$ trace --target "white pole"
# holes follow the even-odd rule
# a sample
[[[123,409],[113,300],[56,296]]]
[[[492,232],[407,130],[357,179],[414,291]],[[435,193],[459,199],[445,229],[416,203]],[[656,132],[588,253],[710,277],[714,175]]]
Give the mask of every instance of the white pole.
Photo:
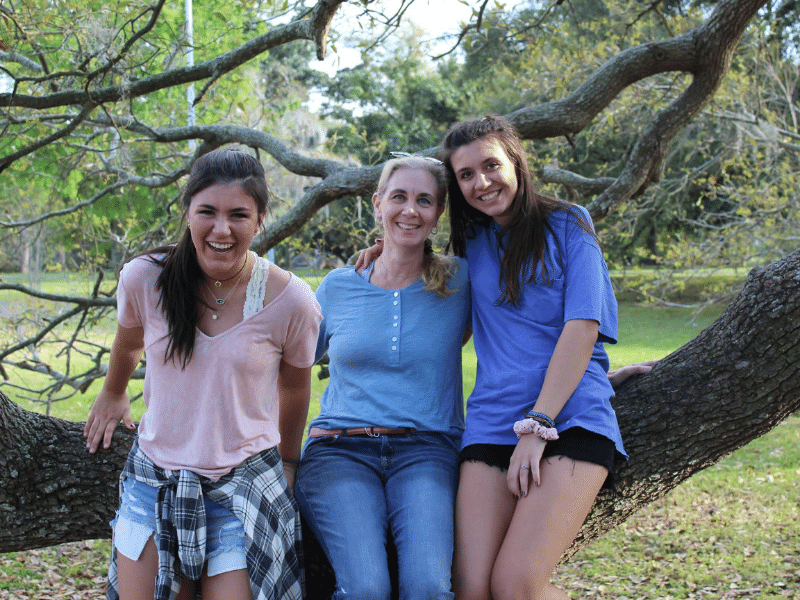
[[[194,50],[193,27],[193,7],[192,0],[185,0],[185,16],[186,40],[187,48],[186,55],[187,67],[194,67]],[[194,85],[192,82],[187,89],[187,125],[191,127],[196,124],[196,117],[194,105],[195,97],[195,92]],[[197,144],[195,139],[189,139],[189,149],[194,152]]]

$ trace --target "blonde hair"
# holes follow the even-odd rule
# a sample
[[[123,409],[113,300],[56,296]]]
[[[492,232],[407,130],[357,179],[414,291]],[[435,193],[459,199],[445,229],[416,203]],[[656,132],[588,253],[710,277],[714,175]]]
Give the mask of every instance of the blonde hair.
[[[389,180],[394,173],[401,169],[416,169],[423,170],[431,174],[436,182],[436,194],[437,206],[446,206],[449,178],[447,170],[442,162],[423,156],[411,155],[400,158],[395,158],[386,162],[382,171],[375,194],[382,197],[386,190]],[[447,297],[456,292],[459,288],[449,288],[448,283],[459,265],[455,260],[434,252],[429,238],[425,243],[422,267],[422,277],[425,291],[431,291],[442,297]]]

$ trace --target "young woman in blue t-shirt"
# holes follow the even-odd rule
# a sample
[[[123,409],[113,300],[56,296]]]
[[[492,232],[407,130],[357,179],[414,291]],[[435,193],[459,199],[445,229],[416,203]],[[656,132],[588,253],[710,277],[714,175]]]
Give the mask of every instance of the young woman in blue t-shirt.
[[[569,596],[549,582],[553,571],[577,535],[600,489],[611,484],[615,459],[626,459],[614,411],[609,402],[614,393],[607,375],[609,363],[602,343],[617,341],[616,304],[606,266],[587,211],[582,207],[535,193],[521,140],[511,124],[501,117],[486,117],[453,125],[441,144],[440,156],[450,171],[451,233],[454,252],[468,259],[473,303],[473,332],[478,364],[475,389],[468,401],[456,510],[455,590],[457,599],[565,598]]]

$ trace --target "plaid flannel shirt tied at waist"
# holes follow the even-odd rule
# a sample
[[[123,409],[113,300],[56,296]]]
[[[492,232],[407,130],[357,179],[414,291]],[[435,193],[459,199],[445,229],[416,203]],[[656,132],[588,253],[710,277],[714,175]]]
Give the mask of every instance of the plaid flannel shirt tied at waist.
[[[181,574],[195,580],[200,579],[205,561],[206,529],[204,497],[225,506],[241,520],[245,531],[248,571],[254,600],[302,600],[304,586],[299,516],[294,499],[287,490],[279,453],[274,447],[250,457],[216,482],[188,470],[166,470],[157,466],[142,452],[135,440],[120,478],[120,495],[124,479],[132,478],[159,489],[156,511],[158,557],[159,565],[155,593],[155,600],[174,600],[180,590]],[[118,600],[118,586],[116,570],[116,550],[109,571],[108,600]]]

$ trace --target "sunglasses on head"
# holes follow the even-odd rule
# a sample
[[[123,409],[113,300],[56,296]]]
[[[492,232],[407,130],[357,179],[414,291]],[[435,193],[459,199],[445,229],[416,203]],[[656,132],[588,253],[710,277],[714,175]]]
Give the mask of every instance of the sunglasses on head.
[[[389,153],[392,158],[403,158],[414,157],[422,159],[433,163],[439,165],[443,165],[443,162],[435,158],[418,154],[414,154],[406,152],[393,151]]]

